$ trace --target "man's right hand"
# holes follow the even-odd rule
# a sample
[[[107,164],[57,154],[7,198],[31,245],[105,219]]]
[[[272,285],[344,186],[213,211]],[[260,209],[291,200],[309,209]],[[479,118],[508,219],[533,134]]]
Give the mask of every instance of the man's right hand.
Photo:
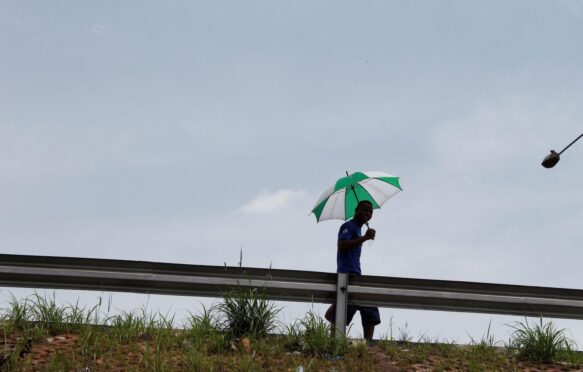
[[[370,229],[370,228],[365,232],[364,239],[365,241],[370,240],[375,238],[376,232],[374,229]]]

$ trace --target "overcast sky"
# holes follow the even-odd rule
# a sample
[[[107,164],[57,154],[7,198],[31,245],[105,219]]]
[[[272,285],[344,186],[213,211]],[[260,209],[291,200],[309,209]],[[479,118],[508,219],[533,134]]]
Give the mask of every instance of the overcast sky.
[[[550,149],[560,150],[583,132],[583,4],[581,0],[547,1],[185,1],[4,1],[0,7],[0,247],[2,253],[113,258],[214,265],[236,265],[242,249],[244,266],[335,272],[336,236],[341,220],[318,223],[309,213],[320,194],[347,171],[379,170],[399,176],[404,190],[376,212],[371,224],[378,232],[375,244],[363,247],[362,273],[374,275],[582,288],[583,141],[569,149],[555,168],[548,170],[539,165]],[[428,335],[464,339],[467,328],[485,332],[491,318],[497,326],[515,318],[382,309],[383,319]],[[579,343],[583,345],[583,324],[573,321],[562,321]],[[298,315],[309,305],[291,305]],[[461,319],[454,330],[448,319]]]

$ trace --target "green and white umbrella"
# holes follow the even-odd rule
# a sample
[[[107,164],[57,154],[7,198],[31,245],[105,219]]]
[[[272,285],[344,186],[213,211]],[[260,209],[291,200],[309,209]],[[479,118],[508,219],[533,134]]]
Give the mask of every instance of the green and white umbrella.
[[[317,218],[317,222],[325,220],[334,219],[348,220],[354,216],[355,209],[359,201],[367,200],[371,202],[374,209],[379,208],[389,199],[400,191],[402,191],[398,177],[386,173],[374,171],[367,171],[365,172],[356,172],[341,178],[321,195],[312,211]]]

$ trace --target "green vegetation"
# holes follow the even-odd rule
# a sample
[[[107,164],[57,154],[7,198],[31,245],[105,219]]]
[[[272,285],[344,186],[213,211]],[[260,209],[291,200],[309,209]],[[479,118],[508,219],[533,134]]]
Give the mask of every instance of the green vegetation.
[[[263,293],[255,289],[237,289],[226,294],[224,298],[224,302],[217,307],[224,319],[224,326],[223,330],[234,337],[240,337],[245,336],[255,339],[264,337],[275,329],[276,325],[276,317],[280,309],[276,309],[275,306],[266,299]]]
[[[518,322],[511,326],[514,330],[513,337],[507,346],[511,349],[521,358],[538,362],[552,363],[565,358],[571,360],[573,355],[574,343],[565,334],[565,329],[556,329],[551,321],[543,325],[542,317],[537,325],[530,326],[526,320],[524,323]]]
[[[580,368],[583,364],[581,354],[574,351],[575,345],[565,337],[564,330],[555,330],[551,322],[543,326],[542,320],[535,328],[521,322],[513,326],[515,331],[506,348],[497,347],[489,326],[481,340],[462,346],[421,336],[415,343],[406,327],[399,330],[397,339],[393,339],[393,332],[373,346],[345,339],[336,342],[331,336],[330,324],[313,311],[288,325],[279,324],[277,320],[278,309],[258,291],[236,291],[226,294],[222,302],[189,317],[179,326],[171,315],[149,312],[145,309],[108,316],[101,313],[101,302],[92,308],[79,307],[78,303],[59,306],[54,297],[44,297],[36,294],[22,301],[12,297],[1,314],[2,345],[0,345],[0,363],[2,370],[89,370],[93,371],[126,370],[187,370],[202,371],[221,370],[228,371],[289,370],[294,371],[301,366],[305,370],[407,370],[417,368],[440,371],[451,370],[483,371],[488,370],[518,370],[537,367],[536,363],[556,363],[561,369]]]
[[[331,336],[331,328],[330,323],[310,310],[304,318],[299,321],[299,340],[301,347],[301,351],[316,356],[320,356],[331,355],[335,353],[342,354],[346,353],[348,349],[347,340],[343,338],[336,342]]]
[[[135,312],[126,312],[106,317],[100,316],[101,302],[90,310],[74,305],[59,306],[54,297],[43,297],[37,294],[23,300],[12,299],[2,313],[2,344],[0,350],[0,364],[3,370],[80,370],[85,369],[103,371],[124,369],[137,370],[242,370],[247,371],[293,369],[299,366],[313,370],[340,367],[348,362],[363,370],[372,370],[372,360],[362,357],[351,348],[335,349],[327,322],[312,312],[304,319],[298,320],[282,335],[273,335],[280,332],[276,316],[279,310],[258,291],[234,292],[225,295],[224,302],[196,314],[190,314],[183,325],[176,325],[172,316],[150,313],[145,309]]]

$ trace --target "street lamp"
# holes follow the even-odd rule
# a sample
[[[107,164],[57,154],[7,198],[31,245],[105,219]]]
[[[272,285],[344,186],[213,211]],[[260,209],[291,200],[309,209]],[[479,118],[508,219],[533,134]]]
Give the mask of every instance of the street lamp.
[[[550,150],[550,154],[548,155],[543,159],[542,166],[546,168],[551,168],[555,166],[559,161],[560,159],[560,155],[578,140],[582,137],[583,137],[583,134],[579,136],[567,146],[560,152],[558,153],[553,150]]]

